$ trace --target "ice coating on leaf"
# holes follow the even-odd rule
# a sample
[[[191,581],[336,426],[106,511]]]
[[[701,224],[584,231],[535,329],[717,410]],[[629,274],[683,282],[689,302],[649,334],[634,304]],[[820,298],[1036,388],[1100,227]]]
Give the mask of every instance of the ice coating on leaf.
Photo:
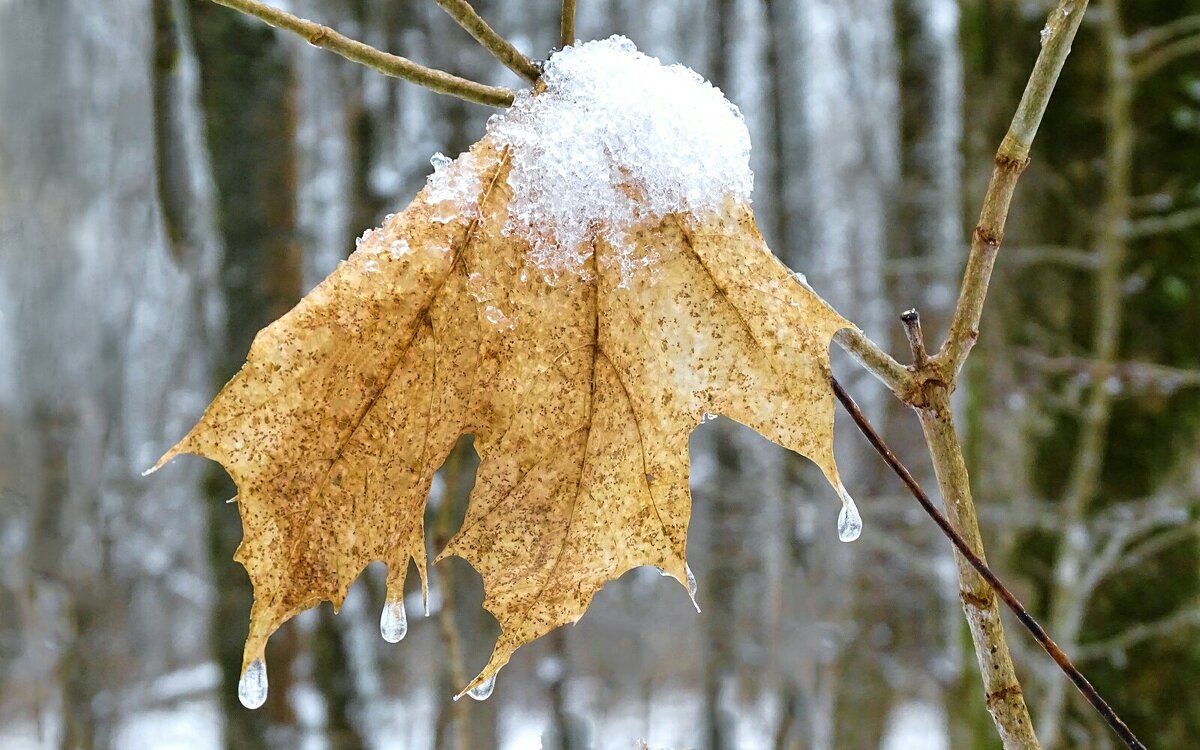
[[[513,108],[490,119],[487,132],[499,147],[510,149],[511,167],[507,180],[512,192],[505,231],[530,243],[530,262],[551,280],[569,272],[586,277],[593,240],[602,239],[618,249],[621,278],[654,261],[650,256],[635,257],[628,230],[673,213],[701,216],[717,213],[728,200],[749,204],[753,179],[749,164],[750,138],[741,113],[717,89],[683,65],[666,65],[641,53],[625,37],[615,36],[564,49],[549,60],[537,90],[519,93]]]
[[[478,202],[482,187],[480,180],[480,168],[473,153],[467,152],[452,160],[439,152],[430,159],[435,172],[428,177],[425,201],[435,208],[432,221],[446,223],[459,220],[469,221],[478,217]]]

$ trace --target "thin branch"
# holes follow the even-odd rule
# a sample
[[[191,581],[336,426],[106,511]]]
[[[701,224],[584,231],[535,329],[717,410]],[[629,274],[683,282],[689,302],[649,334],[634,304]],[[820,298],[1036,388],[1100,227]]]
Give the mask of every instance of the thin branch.
[[[1024,267],[1039,265],[1050,265],[1092,272],[1100,266],[1098,255],[1085,249],[1053,245],[1036,245],[1031,246],[1010,247],[1006,251],[1006,255],[1013,265]]]
[[[1163,551],[1185,540],[1200,535],[1200,522],[1179,526],[1161,532],[1127,549],[1123,558],[1119,560],[1112,573],[1118,573],[1137,567]]]
[[[445,649],[446,663],[446,676],[451,694],[469,681],[465,671],[461,639],[455,620],[455,601],[456,591],[455,570],[452,565],[441,566],[438,581],[441,605],[438,615],[438,628]],[[434,526],[433,544],[435,550],[443,550],[453,533],[455,509],[461,489],[460,477],[463,471],[465,448],[462,444],[455,446],[443,467],[444,487]],[[466,750],[471,747],[470,720],[467,707],[463,703],[451,701],[449,705],[444,704],[438,722],[441,742],[435,743],[439,747],[445,746],[444,732],[448,729],[453,732],[455,750]]]
[[[998,250],[1003,239],[1006,220],[1017,181],[1028,163],[1031,146],[1088,4],[1086,0],[1061,0],[1047,21],[1047,35],[1011,125],[996,154],[995,167],[984,201],[979,222],[974,232],[961,290],[947,337],[936,359],[943,363],[947,372],[953,374],[959,371],[977,338],[980,319]]]
[[[1104,362],[1090,358],[1067,356],[1051,357],[1029,349],[1017,349],[1017,357],[1021,363],[1043,374],[1056,375],[1085,375],[1088,379],[1115,378],[1116,386],[1122,391],[1127,389],[1135,392],[1154,391],[1172,393],[1180,388],[1200,386],[1200,370],[1183,369],[1151,363],[1131,361],[1120,361]],[[1101,383],[1102,387],[1112,390],[1113,386],[1108,383]]]
[[[1097,659],[1108,655],[1115,651],[1127,649],[1149,640],[1156,639],[1182,629],[1193,627],[1200,627],[1200,607],[1192,607],[1179,610],[1168,616],[1153,622],[1139,624],[1126,629],[1116,636],[1106,640],[1087,644],[1079,649],[1078,656],[1081,661]]]
[[[1129,38],[1129,47],[1131,54],[1141,54],[1147,52],[1153,47],[1169,42],[1176,37],[1200,32],[1200,13],[1179,18],[1161,25],[1147,29]]]
[[[487,24],[466,0],[437,0],[438,5],[444,10],[465,30],[492,54],[498,60],[515,73],[531,83],[536,81],[540,76],[540,70],[533,62]]]
[[[1196,535],[1200,524],[1177,525],[1133,544],[1129,542],[1157,526],[1165,525],[1161,519],[1150,517],[1114,530],[1101,553],[1092,557],[1078,586],[1081,600],[1086,601],[1101,583],[1109,577],[1140,565],[1150,558]]]
[[[1139,81],[1145,80],[1159,71],[1164,67],[1186,56],[1200,52],[1200,32],[1191,36],[1184,37],[1164,45],[1149,53],[1134,65],[1134,78]]]
[[[513,103],[514,92],[506,88],[483,85],[442,71],[426,67],[405,58],[378,50],[361,42],[349,38],[328,27],[296,16],[254,0],[211,0],[217,3],[257,18],[274,27],[281,28],[301,36],[310,43],[389,76],[401,78],[426,87],[434,91],[477,103],[497,107],[508,107]]]
[[[948,519],[940,512],[912,475],[881,438],[853,399],[836,380],[832,378],[831,383],[837,397],[871,445],[904,483],[926,512],[950,540],[958,551],[987,582],[1039,644],[1100,714],[1113,730],[1130,749],[1145,750],[1145,746],[1113,710],[1015,596],[958,533]]]
[[[564,49],[574,43],[576,39],[575,25],[576,5],[576,0],[563,0],[562,5],[560,32],[560,48]]]
[[[1133,239],[1189,229],[1200,224],[1200,205],[1176,211],[1165,215],[1141,219],[1129,224],[1125,234],[1126,238]]]
[[[1105,53],[1106,89],[1104,100],[1105,164],[1104,196],[1096,243],[1101,261],[1092,289],[1094,304],[1090,355],[1099,365],[1084,403],[1060,510],[1066,530],[1059,547],[1050,592],[1049,622],[1068,645],[1075,645],[1083,628],[1090,596],[1085,569],[1097,552],[1086,541],[1086,535],[1073,533],[1076,527],[1085,524],[1088,511],[1099,493],[1117,389],[1111,389],[1111,374],[1119,354],[1124,317],[1121,289],[1128,248],[1123,234],[1131,215],[1135,133],[1133,114],[1134,89],[1118,0],[1101,0],[1100,37]],[[1065,713],[1065,688],[1060,684],[1050,684],[1045,692],[1041,714],[1046,745],[1055,747],[1062,732]],[[1110,556],[1118,556],[1124,540],[1112,539],[1108,548]],[[1093,586],[1100,578],[1092,575]]]

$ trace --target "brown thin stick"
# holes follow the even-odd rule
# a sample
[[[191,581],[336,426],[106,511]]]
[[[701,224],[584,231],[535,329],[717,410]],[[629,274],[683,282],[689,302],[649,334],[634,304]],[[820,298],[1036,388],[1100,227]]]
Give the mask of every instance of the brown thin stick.
[[[530,82],[536,81],[540,76],[540,70],[533,62],[487,24],[466,0],[437,0],[438,5],[444,10],[465,30],[492,54],[498,60],[515,73]]]
[[[363,43],[345,36],[328,27],[296,16],[254,0],[212,0],[217,3],[257,18],[274,27],[281,28],[301,36],[310,43],[389,76],[403,79],[421,85],[434,91],[477,103],[501,108],[511,106],[515,93],[510,89],[485,85],[416,63],[406,58],[381,51]]]
[[[968,561],[989,584],[1022,624],[1068,677],[1130,750],[1145,750],[1145,745],[1141,742],[1075,666],[1068,657],[1014,595],[956,531],[948,519],[939,511],[909,471],[881,438],[853,399],[835,378],[830,379],[836,396],[871,445],[904,483],[923,508],[955,546],[960,555]]]
[[[563,0],[562,7],[560,33],[560,48],[564,49],[574,43],[576,36],[575,28],[576,0]]]

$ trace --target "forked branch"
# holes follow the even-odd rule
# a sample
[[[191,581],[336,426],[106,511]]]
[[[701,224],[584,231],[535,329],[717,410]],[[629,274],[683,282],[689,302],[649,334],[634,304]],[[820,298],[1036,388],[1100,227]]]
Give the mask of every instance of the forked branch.
[[[310,43],[389,76],[404,79],[435,91],[477,103],[501,108],[511,106],[515,92],[506,88],[485,85],[416,63],[406,58],[381,51],[363,43],[345,36],[326,26],[296,16],[255,0],[212,0],[217,3],[255,17],[274,27],[281,28],[301,36]]]

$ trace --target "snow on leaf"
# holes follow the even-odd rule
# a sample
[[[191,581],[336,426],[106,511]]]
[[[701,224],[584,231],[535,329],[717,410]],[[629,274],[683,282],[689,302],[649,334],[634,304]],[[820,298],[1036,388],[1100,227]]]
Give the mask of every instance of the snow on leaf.
[[[256,591],[244,663],[261,658],[267,638],[289,618],[327,598],[340,606],[350,584],[373,559],[388,564],[389,601],[400,600],[409,558],[426,579],[423,513],[431,481],[460,435],[473,434],[481,463],[463,526],[436,559],[460,555],[476,568],[485,582],[485,605],[502,627],[491,660],[463,692],[490,680],[520,646],[581,617],[597,590],[633,567],[649,564],[688,586],[685,548],[690,510],[688,436],[707,414],[722,414],[813,460],[835,487],[841,487],[832,453],[833,399],[827,349],[834,332],[850,325],[793,276],[766,247],[749,208],[748,135],[736,109],[692,72],[639,55],[626,40],[616,38],[568,49],[552,58],[538,90],[489,123],[488,135],[454,162],[435,161],[436,171],[408,208],[363,237],[356,252],[291,311],[258,334],[243,369],[221,390],[200,421],[158,464],[186,452],[219,460],[237,483],[245,536],[236,557],[246,567]]]

